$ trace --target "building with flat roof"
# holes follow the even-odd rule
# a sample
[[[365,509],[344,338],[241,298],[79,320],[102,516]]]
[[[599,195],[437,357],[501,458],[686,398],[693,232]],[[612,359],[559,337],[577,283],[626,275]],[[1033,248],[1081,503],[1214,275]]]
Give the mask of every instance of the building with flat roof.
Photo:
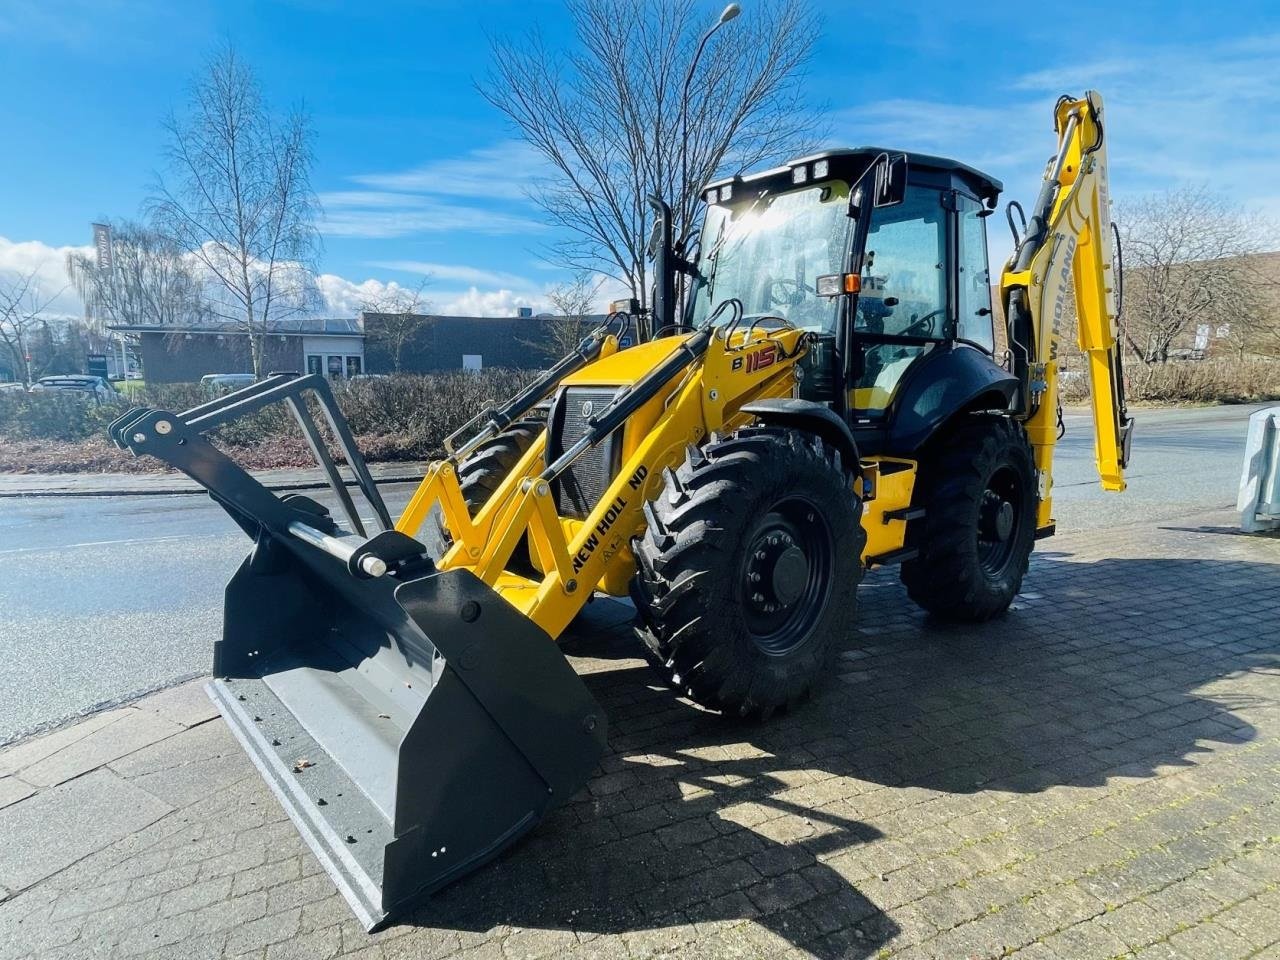
[[[411,373],[490,368],[541,369],[560,357],[553,325],[564,319],[550,316],[482,317],[364,313],[356,318],[318,318],[272,322],[264,341],[263,372],[286,371],[323,374],[338,380],[365,373],[390,373],[396,369],[395,352],[399,350],[399,370]],[[232,322],[207,322],[193,325],[108,325],[109,330],[130,339],[147,381],[159,383],[196,382],[206,374],[247,373],[253,370],[249,336],[243,325]],[[580,326],[582,334],[604,320],[603,315],[586,318]]]
[[[194,325],[108,325],[109,330],[134,340],[146,381],[159,383],[195,382],[207,374],[253,372],[250,338],[244,326],[233,322],[206,322]],[[264,341],[264,371],[324,372],[335,378],[345,378],[365,371],[365,335],[357,319],[307,318],[271,323]]]

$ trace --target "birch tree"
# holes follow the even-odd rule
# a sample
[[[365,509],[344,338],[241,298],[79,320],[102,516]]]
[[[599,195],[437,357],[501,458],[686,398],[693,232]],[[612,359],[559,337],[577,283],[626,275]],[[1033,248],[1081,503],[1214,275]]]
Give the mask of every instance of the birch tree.
[[[427,329],[432,319],[426,315],[431,306],[423,293],[431,278],[425,276],[414,288],[408,288],[395,284],[389,284],[378,294],[364,299],[361,308],[367,336],[374,342],[383,345],[391,361],[394,374],[402,372],[403,353],[406,347]]]
[[[229,46],[214,55],[194,82],[184,110],[166,119],[168,173],[158,178],[148,206],[157,228],[197,261],[204,275],[207,301],[213,315],[232,322],[249,336],[254,373],[262,375],[265,336],[273,324],[305,315],[320,302],[313,274],[320,241],[314,225],[319,205],[310,183],[312,132],[301,108],[279,116],[271,110],[249,65]]]
[[[32,360],[37,338],[43,333],[46,339],[50,336],[45,311],[62,293],[62,289],[52,292],[43,288],[39,280],[39,266],[24,272],[0,277],[0,345],[8,356],[12,370],[29,386],[36,372]]]

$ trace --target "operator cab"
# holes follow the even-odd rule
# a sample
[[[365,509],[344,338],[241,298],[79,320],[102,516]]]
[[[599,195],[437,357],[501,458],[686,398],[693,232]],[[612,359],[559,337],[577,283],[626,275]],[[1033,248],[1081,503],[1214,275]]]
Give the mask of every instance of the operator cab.
[[[727,300],[736,300],[741,310],[724,311],[716,321],[765,326],[781,321],[816,334],[802,365],[800,396],[828,404],[850,422],[862,452],[906,455],[955,409],[957,391],[991,388],[990,402],[1002,407],[1009,402],[1011,376],[994,361],[995,343],[984,218],[994,209],[1002,184],[961,162],[919,154],[861,148],[820,153],[763,173],[709,183],[703,195],[708,205],[687,321],[699,325]],[[952,372],[936,369],[937,362],[956,367]]]

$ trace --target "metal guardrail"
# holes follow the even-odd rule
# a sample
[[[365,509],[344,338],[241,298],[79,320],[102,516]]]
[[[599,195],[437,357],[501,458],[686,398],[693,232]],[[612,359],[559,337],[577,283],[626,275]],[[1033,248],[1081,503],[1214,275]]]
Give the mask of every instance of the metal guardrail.
[[[1255,412],[1250,419],[1237,505],[1241,513],[1241,526],[1244,531],[1254,533],[1280,530],[1280,405]]]

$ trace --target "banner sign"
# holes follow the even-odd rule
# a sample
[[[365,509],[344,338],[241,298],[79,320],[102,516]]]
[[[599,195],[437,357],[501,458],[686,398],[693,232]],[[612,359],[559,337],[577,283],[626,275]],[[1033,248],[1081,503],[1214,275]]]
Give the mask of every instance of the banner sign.
[[[100,271],[111,271],[112,264],[111,229],[109,225],[94,223],[92,224],[94,240],[97,256],[97,266]]]

